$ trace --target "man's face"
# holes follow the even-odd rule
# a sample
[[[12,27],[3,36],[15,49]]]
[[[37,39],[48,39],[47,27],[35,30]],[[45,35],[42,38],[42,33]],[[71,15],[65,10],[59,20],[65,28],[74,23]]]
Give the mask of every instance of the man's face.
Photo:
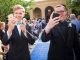
[[[24,18],[25,12],[24,13],[23,9],[18,9],[16,10],[15,10],[13,14],[15,15],[13,16],[19,20],[22,20],[23,16]]]
[[[67,11],[66,11],[64,6],[60,6],[55,8],[55,13],[56,11],[59,15],[60,13],[60,20],[63,21],[66,19]]]

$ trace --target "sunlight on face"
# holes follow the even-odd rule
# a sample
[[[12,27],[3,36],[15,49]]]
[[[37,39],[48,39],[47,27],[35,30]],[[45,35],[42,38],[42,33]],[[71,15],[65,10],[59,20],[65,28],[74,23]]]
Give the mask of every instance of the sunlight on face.
[[[67,11],[66,11],[64,6],[58,6],[60,7],[56,7],[55,10],[56,12],[60,14],[60,20],[65,20],[66,19]]]
[[[24,9],[19,9],[15,10],[13,14],[14,14],[14,17],[18,19],[19,20],[20,20],[24,17],[25,13],[23,10]]]

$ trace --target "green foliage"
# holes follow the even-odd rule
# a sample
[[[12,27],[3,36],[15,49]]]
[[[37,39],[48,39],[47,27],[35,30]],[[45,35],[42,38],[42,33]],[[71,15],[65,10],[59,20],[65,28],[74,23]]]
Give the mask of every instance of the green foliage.
[[[71,0],[66,0],[66,5],[72,10],[78,11],[77,12],[78,15],[80,12],[80,0],[75,1],[77,0],[75,0],[71,2]]]
[[[76,11],[80,11],[80,2],[79,1],[75,2],[73,0],[72,4],[71,8],[72,6],[72,8],[78,10]]]
[[[22,5],[26,8],[28,5],[30,9],[34,3],[34,0],[28,1],[30,2],[26,2],[23,0],[0,0],[0,21],[6,21],[7,19],[7,15],[11,13],[12,13],[12,7],[17,4],[21,4]],[[26,9],[27,12],[29,9]]]

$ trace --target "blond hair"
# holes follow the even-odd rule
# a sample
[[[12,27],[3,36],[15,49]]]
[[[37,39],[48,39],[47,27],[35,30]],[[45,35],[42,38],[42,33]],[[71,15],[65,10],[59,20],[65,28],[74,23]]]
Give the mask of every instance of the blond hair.
[[[13,7],[13,12],[19,9],[23,9],[23,12],[25,12],[25,8],[21,5],[16,5],[14,6]]]
[[[56,5],[56,7],[61,7],[62,5],[67,12],[68,10],[68,9],[66,5],[64,4],[60,4]]]
[[[0,30],[1,28],[4,24],[4,22],[0,22]]]

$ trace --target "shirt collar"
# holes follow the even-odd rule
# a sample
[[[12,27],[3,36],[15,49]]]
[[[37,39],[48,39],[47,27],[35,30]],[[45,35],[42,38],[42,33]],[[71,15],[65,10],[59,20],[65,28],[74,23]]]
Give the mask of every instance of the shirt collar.
[[[22,24],[22,20],[18,21],[16,25],[21,25]]]

